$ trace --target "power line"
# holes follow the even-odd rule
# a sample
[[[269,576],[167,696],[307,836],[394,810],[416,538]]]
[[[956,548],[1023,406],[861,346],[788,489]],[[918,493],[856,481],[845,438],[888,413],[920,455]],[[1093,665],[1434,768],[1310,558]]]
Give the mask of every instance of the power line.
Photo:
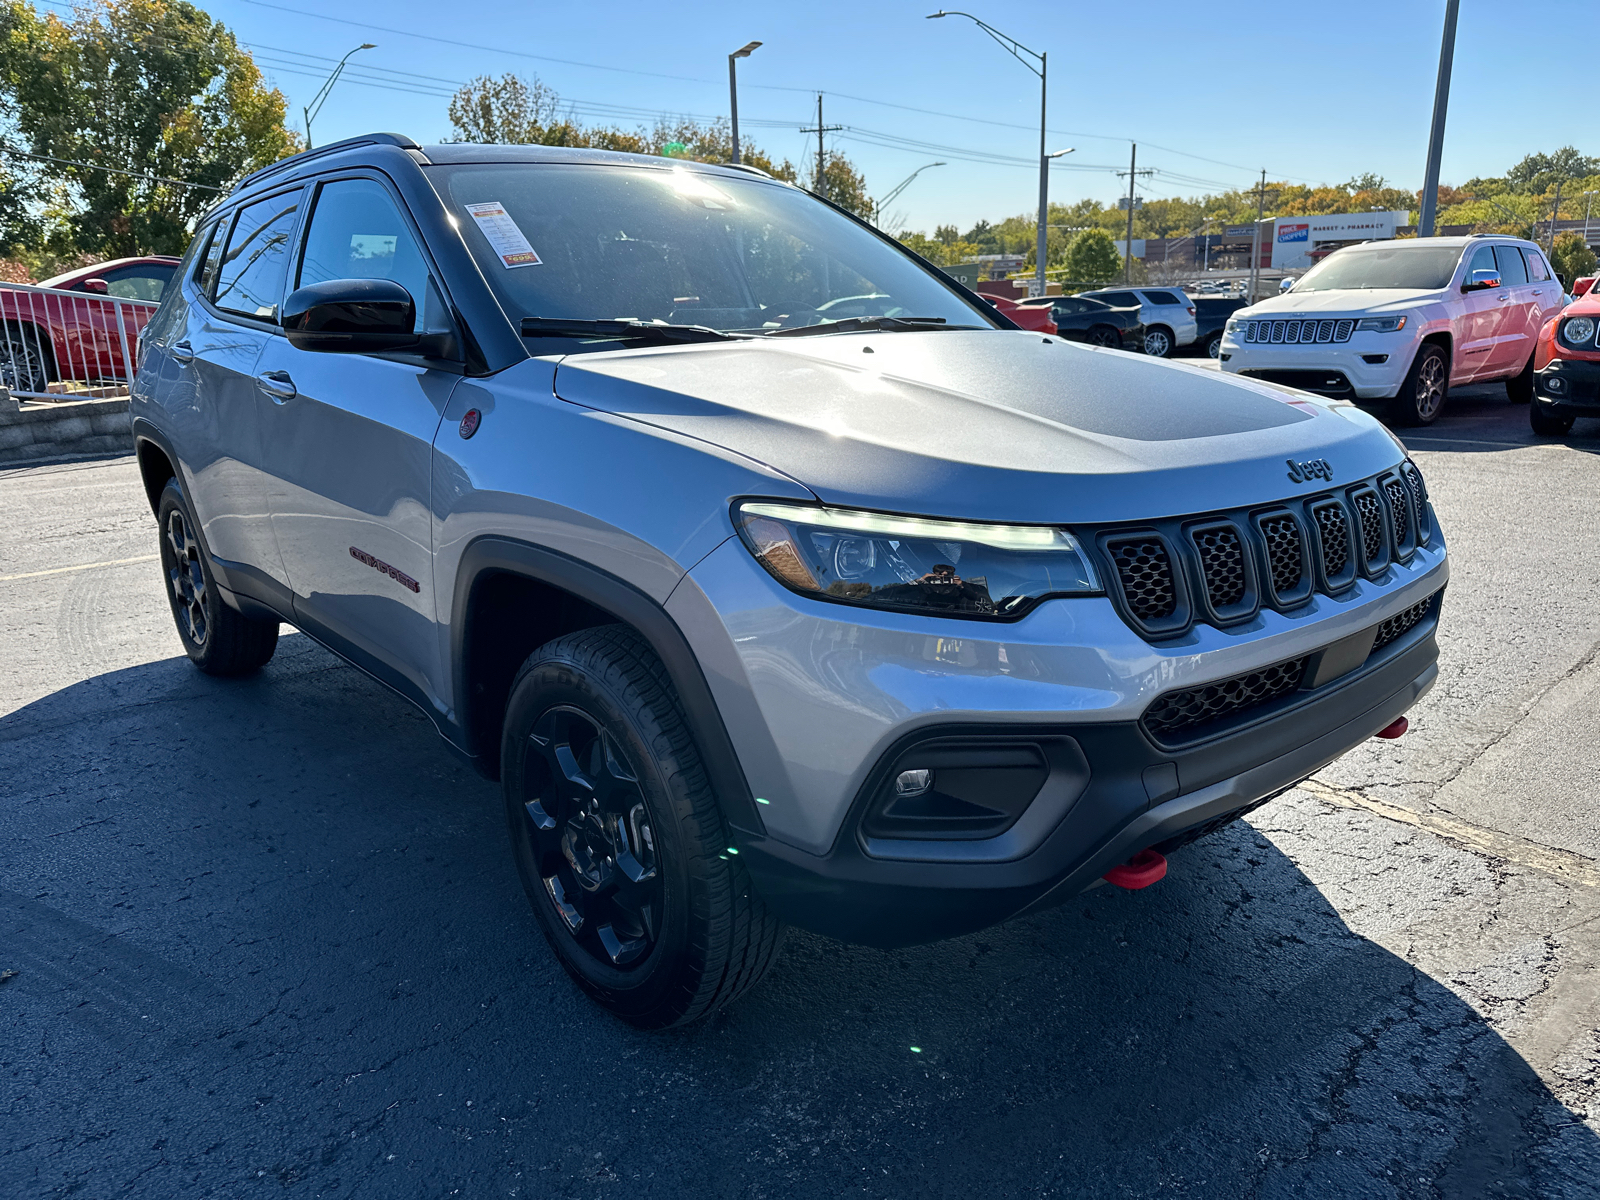
[[[17,157],[48,162],[128,176],[147,181],[194,189],[223,192],[227,189],[211,185],[206,185],[97,164],[20,151],[6,147],[0,147],[0,153],[9,154]]]

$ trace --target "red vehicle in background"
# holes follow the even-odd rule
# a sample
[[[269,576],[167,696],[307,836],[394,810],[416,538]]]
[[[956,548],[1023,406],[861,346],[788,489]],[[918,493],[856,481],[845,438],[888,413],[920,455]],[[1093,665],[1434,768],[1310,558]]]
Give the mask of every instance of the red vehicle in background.
[[[1577,417],[1600,417],[1600,292],[1590,290],[1544,324],[1539,333],[1533,359],[1534,394],[1530,410],[1530,423],[1534,433],[1541,436],[1562,436],[1569,433]]]
[[[0,285],[0,384],[21,395],[79,391],[106,381],[129,382],[137,355],[138,335],[156,307],[180,260],[173,256],[147,256],[114,260],[60,274],[35,285]]]
[[[1051,318],[1050,308],[1032,307],[1025,307],[1009,299],[980,291],[979,295],[994,306],[1021,328],[1052,335],[1057,334],[1057,326]]]

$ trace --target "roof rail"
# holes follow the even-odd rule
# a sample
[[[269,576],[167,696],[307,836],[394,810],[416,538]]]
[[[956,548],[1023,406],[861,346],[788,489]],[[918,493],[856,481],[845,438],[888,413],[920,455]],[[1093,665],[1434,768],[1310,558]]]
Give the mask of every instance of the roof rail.
[[[373,133],[331,143],[287,157],[247,175],[236,184],[231,191],[236,192],[246,187],[311,159],[358,147],[374,145],[387,145],[409,150],[420,150],[420,145],[406,135],[391,133]]]

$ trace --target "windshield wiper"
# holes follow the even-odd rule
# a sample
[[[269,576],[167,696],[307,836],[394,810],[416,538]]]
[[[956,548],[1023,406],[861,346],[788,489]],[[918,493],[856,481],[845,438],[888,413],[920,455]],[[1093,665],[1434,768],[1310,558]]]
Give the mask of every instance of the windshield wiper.
[[[737,339],[744,335],[729,333],[706,326],[631,319],[585,319],[554,317],[524,317],[521,322],[521,334],[525,337],[562,336],[595,338],[616,337],[666,342],[693,342]]]
[[[847,318],[815,324],[771,331],[767,337],[793,337],[864,331],[917,331],[933,329],[954,330],[966,330],[986,328],[974,325],[949,325],[943,317],[901,317],[875,316]]]

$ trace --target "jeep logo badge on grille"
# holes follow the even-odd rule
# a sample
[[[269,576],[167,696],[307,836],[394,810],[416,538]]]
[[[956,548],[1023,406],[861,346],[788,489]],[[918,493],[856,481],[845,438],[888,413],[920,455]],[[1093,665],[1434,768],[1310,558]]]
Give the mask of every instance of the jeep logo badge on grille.
[[[1332,483],[1332,467],[1325,459],[1318,458],[1296,463],[1293,459],[1286,460],[1289,479],[1294,482],[1303,482],[1319,478]]]

